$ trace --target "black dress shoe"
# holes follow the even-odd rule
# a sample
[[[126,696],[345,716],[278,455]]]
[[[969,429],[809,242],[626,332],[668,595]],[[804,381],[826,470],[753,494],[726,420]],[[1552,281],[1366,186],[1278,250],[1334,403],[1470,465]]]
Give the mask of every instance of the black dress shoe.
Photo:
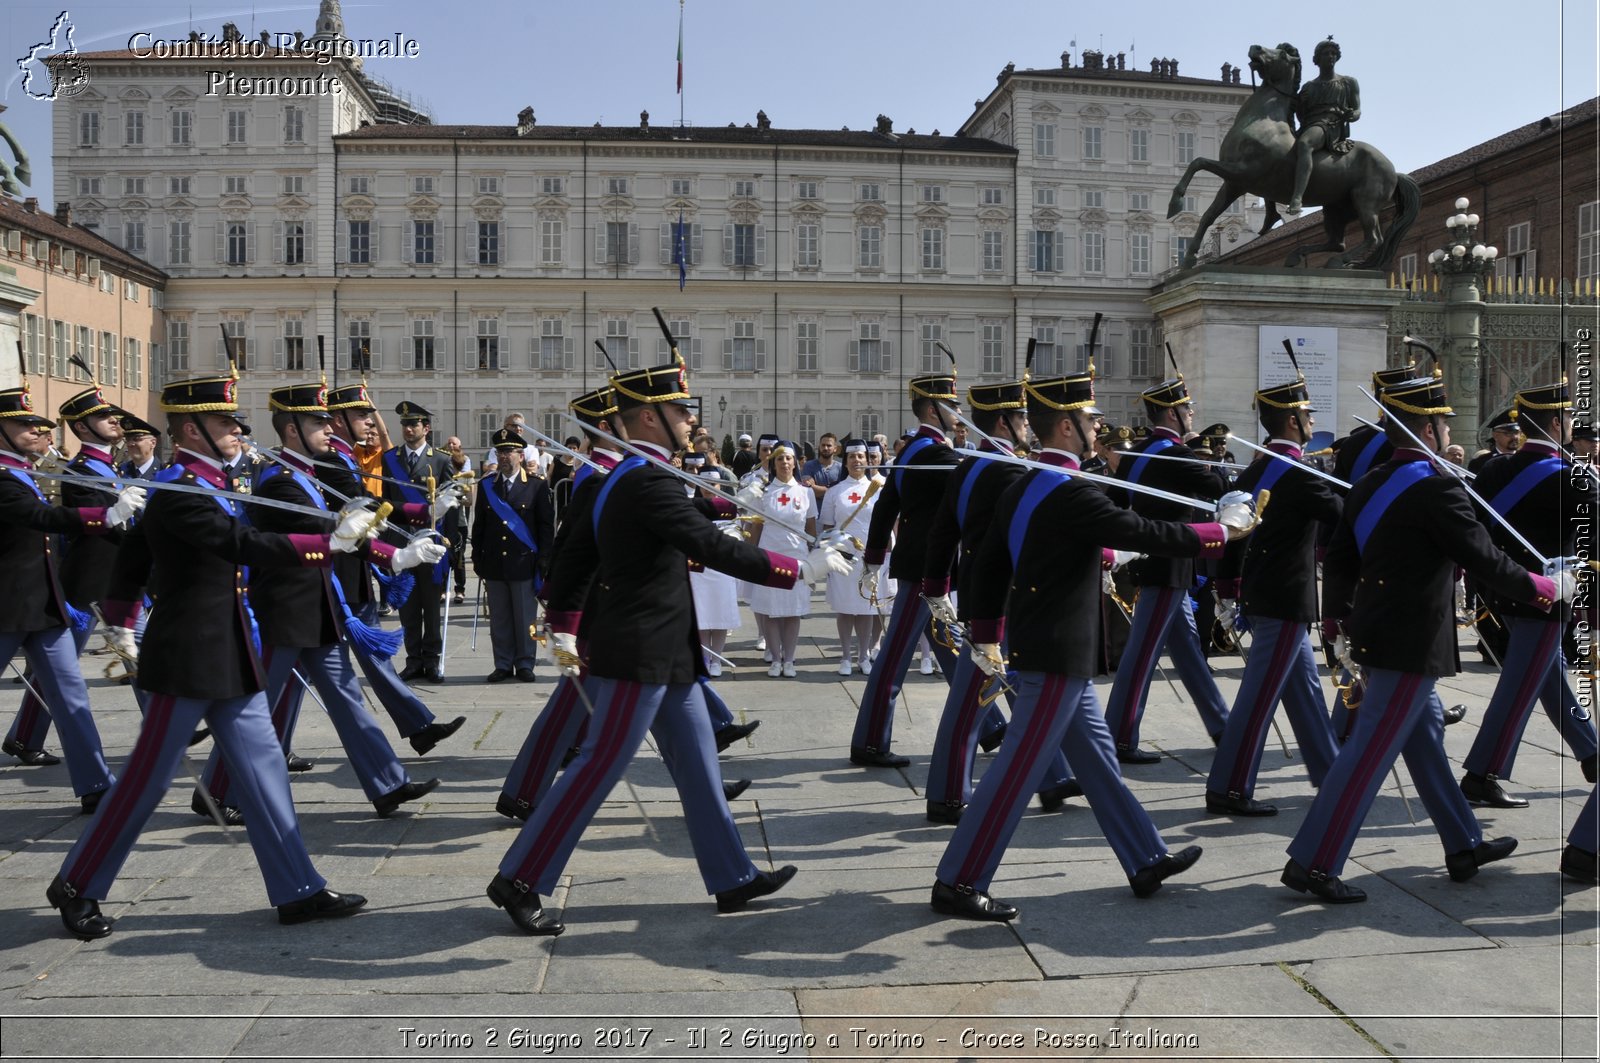
[[[879,750],[872,747],[853,747],[850,752],[850,763],[860,766],[897,768],[909,766],[910,762],[909,758],[893,754],[885,750]]]
[[[80,799],[81,813],[87,815],[93,814],[104,796],[110,790],[108,788],[82,795]]]
[[[291,773],[300,773],[310,771],[314,766],[314,762],[290,752],[285,757],[287,771]]]
[[[496,811],[500,814],[524,822],[531,816],[532,806],[525,804],[517,799],[503,793],[497,798]]]
[[[539,936],[556,936],[564,932],[564,924],[556,917],[544,913],[537,894],[518,883],[497,873],[491,881],[486,891],[488,897],[496,906],[505,910],[515,924],[527,934]]]
[[[431,778],[420,783],[408,781],[390,792],[379,796],[373,803],[379,818],[385,818],[398,809],[401,804],[417,799],[431,792],[441,784],[439,778]]]
[[[1287,863],[1280,877],[1282,884],[1301,893],[1309,893],[1328,903],[1337,904],[1357,903],[1366,901],[1366,893],[1358,887],[1350,886],[1338,878],[1319,872],[1310,871],[1291,858]]]
[[[1447,727],[1461,722],[1467,714],[1469,708],[1464,704],[1457,704],[1446,707],[1443,711],[1443,725]]]
[[[1585,780],[1591,784],[1595,784],[1600,776],[1600,753],[1596,753],[1580,760],[1580,769]]]
[[[443,684],[445,681],[445,677],[441,668],[436,666],[431,668],[424,670],[421,677],[424,681],[434,685]]]
[[[293,925],[320,919],[337,918],[352,915],[367,903],[366,897],[356,894],[343,894],[324,888],[311,896],[300,900],[277,906],[279,922],[285,925]]]
[[[1529,804],[1528,799],[1511,797],[1501,787],[1497,777],[1492,774],[1479,775],[1468,771],[1463,776],[1460,786],[1463,793],[1470,803],[1496,808],[1526,808]]]
[[[188,744],[190,748],[207,739],[211,733],[209,727],[201,727],[192,734]]]
[[[931,822],[950,825],[958,824],[966,806],[962,801],[926,801],[926,819]]]
[[[0,751],[15,757],[25,766],[51,766],[61,764],[61,758],[43,749],[31,750],[24,748],[20,741],[13,739],[6,739],[0,746]]]
[[[496,668],[486,677],[485,681],[492,684],[502,682],[512,677],[512,673],[510,669]]]
[[[1279,809],[1274,805],[1260,802],[1236,792],[1223,794],[1208,790],[1205,797],[1206,809],[1209,814],[1248,817],[1268,817],[1277,815]]]
[[[1139,765],[1157,763],[1162,759],[1161,755],[1143,749],[1136,746],[1128,746],[1118,745],[1116,749],[1116,755],[1119,763]]]
[[[1159,889],[1165,879],[1186,870],[1198,861],[1203,852],[1201,846],[1190,846],[1175,854],[1168,853],[1155,863],[1140,870],[1130,877],[1130,884],[1136,897],[1143,898],[1149,897]]]
[[[1450,878],[1457,882],[1464,882],[1473,878],[1481,866],[1506,858],[1514,852],[1518,845],[1518,841],[1514,836],[1482,841],[1472,849],[1446,855],[1446,867]]]
[[[985,752],[992,752],[1001,746],[1006,735],[1007,725],[1002,724],[987,735],[979,739],[980,748]]]
[[[716,893],[716,902],[719,913],[730,913],[740,910],[751,900],[777,892],[795,876],[797,869],[794,865],[785,865],[772,872],[760,872],[749,882],[729,890]]]
[[[417,754],[424,755],[431,751],[439,742],[449,737],[462,727],[466,721],[466,716],[459,716],[448,723],[432,722],[408,739]]]
[[[725,779],[722,783],[725,800],[730,802],[736,799],[746,791],[751,784],[751,780],[746,778],[730,782]]]
[[[536,677],[534,671],[531,667],[523,667],[515,670],[515,677],[518,681],[530,683],[536,681]]]
[[[414,663],[406,666],[403,670],[398,673],[398,677],[403,681],[410,681],[422,677],[426,669],[420,664]]]
[[[1047,812],[1055,812],[1061,810],[1069,798],[1083,796],[1083,790],[1081,785],[1075,778],[1054,786],[1039,791],[1039,800],[1042,809]]]
[[[757,720],[744,724],[730,724],[715,730],[714,736],[718,753],[724,751],[734,743],[747,737],[760,726],[761,721]]]
[[[243,819],[242,812],[238,807],[219,803],[217,808],[226,826],[243,826]],[[209,823],[216,823],[204,799],[197,789],[192,797],[191,810]]]
[[[1587,884],[1600,884],[1600,868],[1597,864],[1597,854],[1584,850],[1577,846],[1569,844],[1564,849],[1560,863],[1560,872],[1564,877]]]
[[[47,899],[51,906],[60,911],[63,924],[69,934],[86,941],[106,937],[112,932],[114,920],[101,914],[96,900],[79,896],[73,888],[57,876],[47,888]]]
[[[931,893],[931,908],[938,914],[983,921],[1009,921],[1018,915],[1018,908],[992,897],[987,892],[964,886],[951,886],[936,880]]]

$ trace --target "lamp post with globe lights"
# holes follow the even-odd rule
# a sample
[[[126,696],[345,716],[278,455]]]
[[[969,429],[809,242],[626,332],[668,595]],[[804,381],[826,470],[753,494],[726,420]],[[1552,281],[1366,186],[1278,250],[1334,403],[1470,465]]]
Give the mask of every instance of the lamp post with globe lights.
[[[1477,440],[1481,421],[1481,395],[1482,391],[1480,325],[1484,304],[1481,297],[1482,280],[1494,271],[1499,249],[1482,244],[1477,238],[1480,216],[1467,212],[1471,202],[1464,196],[1454,201],[1455,213],[1445,220],[1451,241],[1429,254],[1429,263],[1441,280],[1445,296],[1445,335],[1440,347],[1447,387],[1457,416],[1452,426],[1456,438]]]

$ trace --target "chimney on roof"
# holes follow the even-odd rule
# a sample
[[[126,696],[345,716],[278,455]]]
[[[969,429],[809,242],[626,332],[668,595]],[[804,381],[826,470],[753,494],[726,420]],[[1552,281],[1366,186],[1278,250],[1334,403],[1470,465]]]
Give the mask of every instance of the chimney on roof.
[[[519,136],[525,136],[531,133],[536,124],[535,110],[530,106],[525,106],[517,115],[517,131]]]
[[[1061,66],[1062,70],[1067,70],[1071,68],[1071,55],[1070,51],[1063,51],[1060,56]]]
[[[771,121],[764,110],[758,110],[756,117],[756,127],[758,131],[769,131],[771,128]]]
[[[640,113],[640,130],[649,130],[649,112],[643,109]]]
[[[1169,61],[1170,65],[1170,76],[1174,78],[1179,77],[1179,64],[1178,60],[1174,59]]]
[[[1231,73],[1233,68],[1231,63],[1225,62],[1221,68],[1221,81],[1225,84],[1229,83],[1231,79]]]
[[[1126,53],[1117,53],[1116,69],[1120,71],[1126,69]]]
[[[27,197],[23,202],[23,208],[30,213],[37,213],[39,202],[37,197]]]
[[[874,131],[878,134],[887,136],[893,133],[892,119],[884,114],[878,114]]]
[[[54,216],[57,222],[64,226],[71,226],[71,206],[70,201],[62,201],[57,203]]]

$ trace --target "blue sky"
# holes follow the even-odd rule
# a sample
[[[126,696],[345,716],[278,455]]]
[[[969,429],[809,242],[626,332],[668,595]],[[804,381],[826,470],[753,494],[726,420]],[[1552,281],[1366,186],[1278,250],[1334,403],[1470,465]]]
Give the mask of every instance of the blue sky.
[[[1132,51],[1129,65],[1147,69],[1150,58],[1176,58],[1182,73],[1215,78],[1224,62],[1244,64],[1249,44],[1290,41],[1308,55],[1316,41],[1332,33],[1346,56],[1339,69],[1360,79],[1364,116],[1354,131],[1408,171],[1598,94],[1596,5],[1590,0],[1529,0],[1523,3],[1400,4],[1355,0],[1335,5],[1286,5],[1282,14],[1263,22],[1261,5],[1136,0],[1118,5],[1032,0],[877,2],[818,0],[797,4],[686,0],[684,119],[702,125],[751,122],[760,108],[780,127],[868,129],[879,112],[893,117],[897,130],[954,132],[1008,61],[1022,68],[1057,65],[1062,50]],[[677,120],[680,101],[674,90],[678,0],[465,1],[456,3],[344,3],[346,34],[357,39],[404,35],[419,41],[418,59],[372,61],[370,70],[430,104],[437,121],[510,125],[525,104],[546,124],[634,124],[646,109],[655,125]],[[69,1],[79,51],[124,47],[134,31],[181,39],[192,26],[214,33],[229,19],[246,32],[312,30],[317,5]],[[1,117],[32,155],[36,179],[29,193],[50,203],[50,105],[26,97],[14,61],[47,34],[64,1],[8,0],[0,14],[0,99],[10,107]]]

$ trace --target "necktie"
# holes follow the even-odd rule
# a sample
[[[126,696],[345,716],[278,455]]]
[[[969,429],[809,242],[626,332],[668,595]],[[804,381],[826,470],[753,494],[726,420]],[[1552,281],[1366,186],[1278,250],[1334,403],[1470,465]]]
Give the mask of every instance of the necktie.
[[[418,452],[407,449],[406,453],[407,459],[408,470],[414,480],[418,467]]]

